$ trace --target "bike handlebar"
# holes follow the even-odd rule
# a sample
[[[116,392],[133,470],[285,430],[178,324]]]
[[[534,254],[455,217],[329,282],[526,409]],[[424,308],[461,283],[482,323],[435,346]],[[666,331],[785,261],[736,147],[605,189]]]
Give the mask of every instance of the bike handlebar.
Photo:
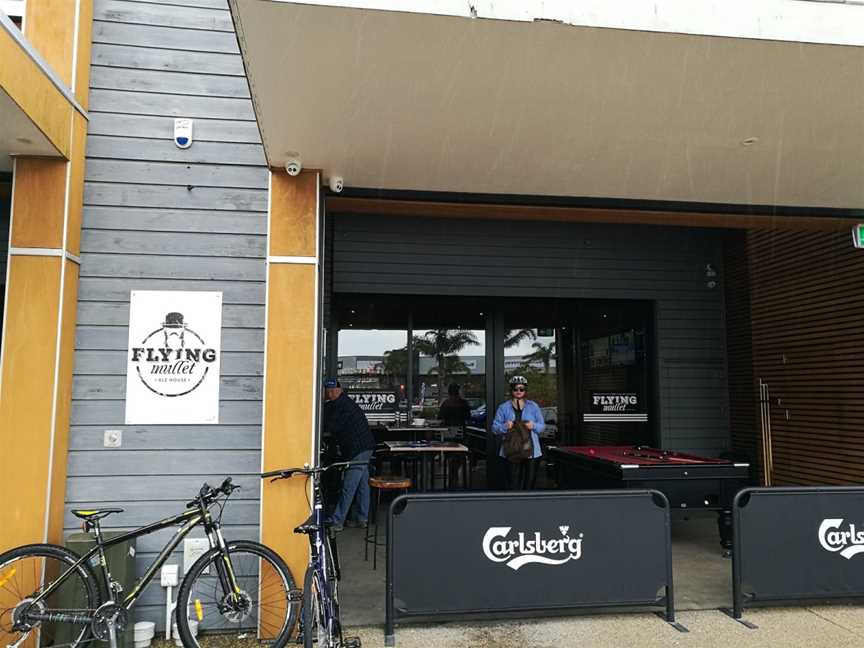
[[[209,506],[215,499],[221,495],[230,496],[236,490],[242,488],[238,485],[233,485],[231,476],[225,478],[221,485],[215,489],[205,482],[202,486],[197,497],[186,504],[186,508],[193,508],[200,505]]]
[[[316,474],[320,474],[334,468],[343,468],[351,466],[357,466],[368,465],[368,461],[345,461],[332,463],[326,466],[313,468],[308,465],[301,467],[289,468],[266,472],[261,474],[261,478],[274,478],[274,480],[289,478],[295,475],[303,475],[310,476]]]

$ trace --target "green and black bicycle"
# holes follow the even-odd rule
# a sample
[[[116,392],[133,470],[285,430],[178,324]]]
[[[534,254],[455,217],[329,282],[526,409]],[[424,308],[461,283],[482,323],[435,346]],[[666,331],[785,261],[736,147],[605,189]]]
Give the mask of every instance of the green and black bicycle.
[[[0,648],[76,647],[94,640],[108,641],[112,648],[116,648],[118,634],[126,628],[131,608],[168,558],[192,529],[203,524],[211,548],[189,568],[181,583],[177,599],[176,618],[180,637],[187,648],[207,647],[209,636],[232,635],[231,646],[264,642],[274,648],[285,646],[297,620],[302,597],[285,562],[272,550],[256,541],[224,541],[220,526],[225,503],[238,487],[228,478],[216,489],[205,483],[184,512],[108,539],[103,537],[100,520],[123,509],[73,510],[73,514],[84,521],[84,531],[95,531],[96,545],[82,557],[58,545],[38,544],[22,546],[0,555]],[[112,577],[105,556],[105,548],[179,524],[178,530],[128,594]],[[190,629],[190,622],[197,621],[197,634]],[[92,565],[99,566],[99,578]],[[68,601],[77,601],[73,609]]]

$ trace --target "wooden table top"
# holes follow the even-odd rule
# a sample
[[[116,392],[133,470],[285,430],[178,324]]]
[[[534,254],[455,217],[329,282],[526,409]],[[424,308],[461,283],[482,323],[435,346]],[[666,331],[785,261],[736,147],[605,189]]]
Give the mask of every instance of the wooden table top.
[[[468,448],[461,444],[453,442],[430,442],[420,441],[416,442],[406,441],[387,441],[382,444],[387,447],[390,452],[468,452]]]

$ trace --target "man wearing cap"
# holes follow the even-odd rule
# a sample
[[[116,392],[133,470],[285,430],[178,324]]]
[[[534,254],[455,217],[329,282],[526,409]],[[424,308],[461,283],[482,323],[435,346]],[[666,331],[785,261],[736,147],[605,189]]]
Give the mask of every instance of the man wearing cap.
[[[343,390],[339,382],[334,379],[329,379],[324,382],[325,400],[322,417],[323,435],[328,436],[337,444],[337,457],[342,461],[363,462],[362,466],[352,466],[344,470],[340,497],[329,521],[332,530],[339,532],[345,526],[365,527],[368,521],[370,497],[368,465],[375,447],[375,441],[363,411]],[[354,514],[347,520],[349,511]]]

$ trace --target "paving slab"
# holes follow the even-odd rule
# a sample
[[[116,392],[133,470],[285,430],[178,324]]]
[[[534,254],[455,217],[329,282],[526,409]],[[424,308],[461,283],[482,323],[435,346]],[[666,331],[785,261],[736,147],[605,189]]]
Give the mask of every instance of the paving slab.
[[[746,618],[759,626],[756,630],[749,629],[716,610],[689,611],[678,614],[679,621],[688,628],[689,633],[680,633],[653,614],[611,614],[506,622],[447,623],[424,625],[406,624],[396,629],[396,648],[558,648],[570,646],[586,648],[864,648],[864,608],[849,606],[821,606],[817,608],[779,608],[747,610]],[[360,636],[364,648],[384,648],[383,628],[378,625],[348,629],[349,633]]]

